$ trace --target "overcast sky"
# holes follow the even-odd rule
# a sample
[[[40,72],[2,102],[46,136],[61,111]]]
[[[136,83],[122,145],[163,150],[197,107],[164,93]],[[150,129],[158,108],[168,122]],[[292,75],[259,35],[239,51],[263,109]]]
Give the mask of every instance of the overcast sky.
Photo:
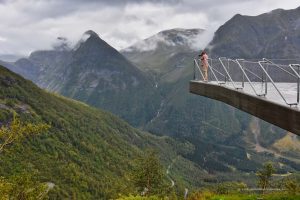
[[[244,15],[256,15],[279,8],[288,9],[292,9],[300,6],[300,0],[0,0],[0,12],[1,16],[0,29],[0,55],[7,54],[27,55],[34,50],[41,49],[50,49],[57,39],[57,37],[66,37],[73,43],[78,40],[85,31],[91,29],[98,33],[100,37],[117,49],[125,48],[141,39],[148,37],[162,30],[174,28],[203,28],[209,30],[210,35],[207,39],[208,41],[212,37],[215,30],[237,13]]]

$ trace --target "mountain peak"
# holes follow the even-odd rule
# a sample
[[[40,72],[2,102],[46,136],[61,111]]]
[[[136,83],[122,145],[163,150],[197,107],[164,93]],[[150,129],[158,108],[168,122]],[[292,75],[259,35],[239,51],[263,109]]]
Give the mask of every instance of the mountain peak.
[[[84,32],[78,43],[76,44],[73,50],[75,51],[79,49],[81,45],[85,43],[89,40],[93,40],[94,42],[92,42],[93,44],[96,40],[97,42],[101,41],[101,43],[106,43],[103,41],[102,40],[97,33],[92,30],[87,30],[89,31]]]
[[[93,30],[89,30],[87,31],[82,35],[86,35],[95,37],[99,37],[99,35],[95,32]]]
[[[95,40],[101,39],[97,33],[92,30],[87,30],[89,31],[84,32],[80,40],[79,39],[79,43],[83,43],[85,42],[90,38],[97,39]]]

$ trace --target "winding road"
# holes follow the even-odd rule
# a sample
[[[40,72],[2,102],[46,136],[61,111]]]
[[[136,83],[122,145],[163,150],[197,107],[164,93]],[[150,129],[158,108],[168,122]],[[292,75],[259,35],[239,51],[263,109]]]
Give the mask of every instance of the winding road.
[[[175,185],[175,181],[171,178],[170,174],[170,170],[171,168],[178,158],[178,155],[177,157],[172,160],[172,161],[168,166],[166,172],[167,176],[171,183],[170,188],[174,187]],[[188,188],[185,188],[184,195],[184,199],[186,199],[188,194],[188,190],[189,192]]]

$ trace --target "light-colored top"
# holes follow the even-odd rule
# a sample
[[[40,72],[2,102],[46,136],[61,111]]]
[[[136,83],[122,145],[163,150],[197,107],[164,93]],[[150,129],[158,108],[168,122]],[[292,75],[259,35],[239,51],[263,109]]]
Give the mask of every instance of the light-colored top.
[[[207,54],[203,54],[201,58],[202,66],[204,67],[208,67],[208,55]]]

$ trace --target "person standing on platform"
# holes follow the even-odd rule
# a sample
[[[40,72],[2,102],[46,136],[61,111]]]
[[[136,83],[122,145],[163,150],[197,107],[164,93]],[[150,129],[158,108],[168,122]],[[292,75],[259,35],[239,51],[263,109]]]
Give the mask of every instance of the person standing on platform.
[[[204,81],[208,81],[208,56],[205,51],[202,51],[201,55],[200,53],[201,64],[204,76]]]

